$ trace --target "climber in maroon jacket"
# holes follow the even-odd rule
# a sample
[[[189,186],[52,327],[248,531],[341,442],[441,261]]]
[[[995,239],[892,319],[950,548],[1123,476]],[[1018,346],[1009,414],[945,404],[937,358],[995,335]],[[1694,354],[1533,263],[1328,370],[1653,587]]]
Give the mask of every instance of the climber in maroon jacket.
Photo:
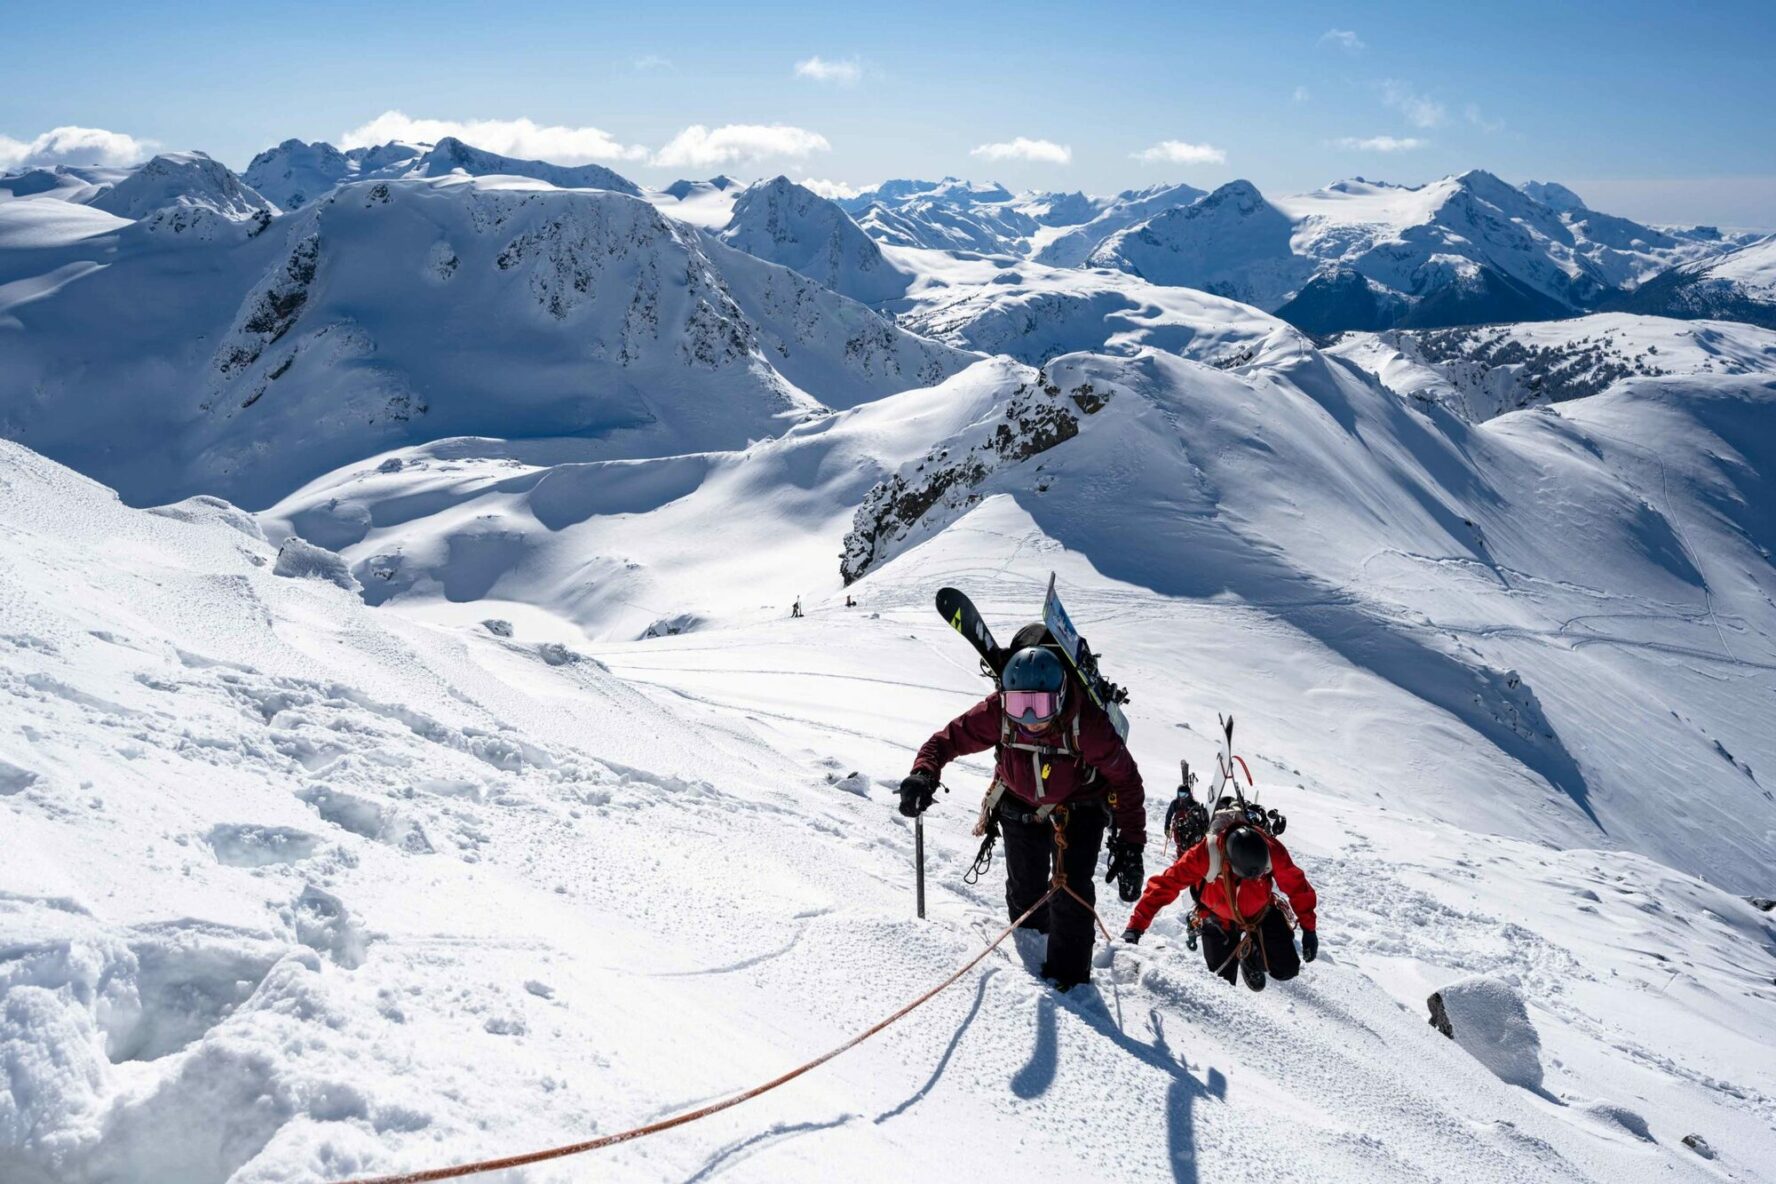
[[[919,750],[910,775],[902,782],[900,813],[915,818],[931,805],[943,768],[955,757],[996,749],[995,778],[982,814],[982,824],[997,823],[1005,843],[1007,909],[1015,921],[1049,891],[1059,840],[1063,840],[1065,882],[1085,903],[1062,891],[1024,922],[1024,927],[1048,934],[1047,957],[1040,972],[1063,990],[1089,980],[1093,940],[1094,875],[1106,825],[1111,826],[1109,879],[1117,880],[1123,901],[1136,900],[1144,877],[1145,814],[1143,785],[1136,763],[1105,713],[1090,700],[1053,649],[1032,645],[1014,652],[1001,673],[1001,691],[990,695],[932,736]]]

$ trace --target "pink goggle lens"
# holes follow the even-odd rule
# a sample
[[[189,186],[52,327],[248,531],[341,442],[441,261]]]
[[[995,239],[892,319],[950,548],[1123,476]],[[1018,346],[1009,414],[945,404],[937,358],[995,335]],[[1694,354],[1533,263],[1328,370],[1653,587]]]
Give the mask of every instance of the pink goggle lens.
[[[1005,712],[1013,719],[1025,722],[1042,722],[1058,714],[1060,707],[1060,696],[1058,692],[1038,691],[1008,691],[1005,695]]]

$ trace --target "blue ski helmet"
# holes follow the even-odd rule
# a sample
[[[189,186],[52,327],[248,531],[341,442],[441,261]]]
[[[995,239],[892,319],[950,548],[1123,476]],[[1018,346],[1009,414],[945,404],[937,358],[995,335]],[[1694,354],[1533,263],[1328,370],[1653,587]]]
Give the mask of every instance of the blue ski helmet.
[[[1004,712],[1014,722],[1029,728],[1044,728],[1060,715],[1065,705],[1067,681],[1066,670],[1060,658],[1050,648],[1031,646],[1016,651],[1007,662],[1001,676]]]

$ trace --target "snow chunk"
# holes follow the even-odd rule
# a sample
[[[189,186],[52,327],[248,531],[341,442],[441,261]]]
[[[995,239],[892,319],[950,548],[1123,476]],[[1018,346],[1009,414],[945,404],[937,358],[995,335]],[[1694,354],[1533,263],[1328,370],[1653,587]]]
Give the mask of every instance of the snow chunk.
[[[220,863],[238,867],[259,867],[298,861],[313,856],[321,841],[312,834],[292,827],[243,824],[217,824],[207,834],[207,840]]]
[[[299,537],[291,536],[280,548],[274,570],[276,575],[297,578],[316,578],[326,580],[354,593],[361,593],[362,588],[343,557],[334,552],[311,544]]]
[[[1432,1024],[1455,1041],[1504,1082],[1539,1091],[1543,1080],[1539,1040],[1517,986],[1508,980],[1481,975],[1459,980],[1434,993],[1429,1000]]]

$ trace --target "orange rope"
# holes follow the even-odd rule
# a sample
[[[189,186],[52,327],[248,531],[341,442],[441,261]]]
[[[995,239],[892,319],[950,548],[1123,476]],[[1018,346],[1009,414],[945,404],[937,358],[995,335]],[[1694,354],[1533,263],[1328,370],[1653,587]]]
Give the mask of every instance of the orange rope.
[[[454,1179],[484,1172],[509,1169],[596,1150],[681,1126],[741,1104],[800,1077],[858,1045],[916,1009],[969,972],[1060,890],[1069,891],[1063,879],[976,955],[947,978],[873,1026],[826,1053],[753,1088],[714,1103],[649,1124],[578,1143],[504,1157],[436,1169],[355,1180],[343,1184],[413,1184]]]

